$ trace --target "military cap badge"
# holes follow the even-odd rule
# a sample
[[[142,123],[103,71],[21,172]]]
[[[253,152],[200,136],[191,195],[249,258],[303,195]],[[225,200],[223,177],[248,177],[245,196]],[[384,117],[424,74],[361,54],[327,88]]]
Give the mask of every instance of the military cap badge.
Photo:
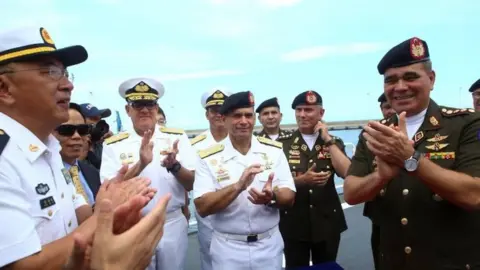
[[[308,91],[306,94],[306,102],[309,104],[313,104],[317,102],[317,98],[315,94],[314,95],[313,91]]]
[[[415,59],[420,59],[424,57],[425,55],[425,49],[423,44],[421,40],[419,39],[415,37],[416,38],[412,38],[410,42],[410,50],[411,56]]]
[[[249,94],[249,99],[250,105],[252,105],[253,107],[254,103],[254,98],[252,93],[250,91]]]
[[[52,39],[49,34],[45,28],[40,28],[40,32],[41,36],[44,41],[45,42],[49,44],[53,45],[54,43]]]
[[[215,90],[217,91],[213,94],[213,98],[216,99],[222,99],[224,98],[224,94],[219,90]]]
[[[138,83],[135,87],[135,91],[138,92],[146,92],[151,88],[144,82],[142,81]]]

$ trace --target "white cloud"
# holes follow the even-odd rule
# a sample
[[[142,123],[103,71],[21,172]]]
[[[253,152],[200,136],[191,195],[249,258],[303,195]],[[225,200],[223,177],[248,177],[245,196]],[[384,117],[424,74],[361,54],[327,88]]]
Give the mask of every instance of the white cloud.
[[[368,53],[378,51],[383,49],[387,46],[382,43],[369,42],[365,43],[354,43],[339,45],[329,45],[312,47],[304,48],[296,50],[283,54],[281,57],[282,60],[288,62],[293,62],[304,61],[319,58],[332,56],[345,55],[352,55]]]
[[[200,79],[217,77],[230,76],[239,75],[243,74],[243,72],[236,70],[210,70],[206,71],[201,71],[186,73],[168,74],[164,74],[159,76],[155,76],[157,77],[162,81],[172,81],[185,80]]]

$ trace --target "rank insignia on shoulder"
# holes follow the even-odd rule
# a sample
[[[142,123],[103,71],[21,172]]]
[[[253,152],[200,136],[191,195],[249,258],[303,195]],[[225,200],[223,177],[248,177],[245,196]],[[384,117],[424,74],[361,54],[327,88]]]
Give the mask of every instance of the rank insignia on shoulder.
[[[185,133],[183,129],[175,128],[160,127],[162,128],[158,129],[163,133],[179,135],[181,135]]]
[[[36,193],[40,195],[46,195],[50,190],[49,186],[48,185],[48,184],[41,183],[37,185],[35,189],[36,189]]]
[[[129,138],[130,134],[126,132],[124,132],[110,137],[106,139],[105,140],[106,145],[109,145],[126,139]]]
[[[270,139],[262,137],[257,137],[258,141],[263,144],[276,147],[282,149],[283,145],[283,143],[276,141],[274,141]]]
[[[207,136],[205,134],[201,134],[190,140],[190,142],[192,146],[199,142],[203,141]]]
[[[210,156],[220,152],[224,150],[224,145],[222,144],[215,144],[213,146],[203,150],[199,151],[198,153],[200,157],[201,158],[203,159]]]
[[[4,130],[0,129],[0,155],[1,155],[7,144],[10,138],[9,136]]]
[[[441,110],[442,115],[448,117],[452,116],[465,115],[470,114],[475,112],[475,110],[470,108],[471,109],[460,109],[456,108],[442,107]]]
[[[54,199],[53,196],[50,196],[46,198],[40,200],[40,207],[42,210],[49,207],[54,205],[56,204]]]

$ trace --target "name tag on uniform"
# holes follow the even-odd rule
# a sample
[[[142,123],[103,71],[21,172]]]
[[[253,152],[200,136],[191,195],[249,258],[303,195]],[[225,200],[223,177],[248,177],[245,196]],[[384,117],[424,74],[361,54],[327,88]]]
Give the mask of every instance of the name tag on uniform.
[[[46,198],[40,200],[40,207],[42,210],[51,206],[55,205],[55,201],[53,197],[54,196],[50,196]]]
[[[63,168],[62,171],[62,173],[64,177],[67,184],[67,185],[71,183],[73,181],[71,176],[69,172],[66,168]]]

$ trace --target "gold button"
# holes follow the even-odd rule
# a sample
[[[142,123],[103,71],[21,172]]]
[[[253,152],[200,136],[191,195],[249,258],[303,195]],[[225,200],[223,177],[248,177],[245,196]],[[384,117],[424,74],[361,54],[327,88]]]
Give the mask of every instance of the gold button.
[[[313,205],[310,205],[310,208],[313,208]]]
[[[70,220],[68,224],[68,227],[71,227],[72,221]]]
[[[62,193],[61,196],[62,200],[64,197],[64,193]]]
[[[287,214],[287,211],[285,211],[285,214]]]
[[[312,194],[313,192],[312,188],[311,190],[310,188],[309,193]]]
[[[434,194],[432,197],[434,198],[432,199],[438,202],[443,200],[442,197],[437,194]]]
[[[408,223],[408,219],[406,218],[402,218],[401,221],[402,225],[407,225]]]
[[[385,189],[381,189],[380,192],[380,196],[384,196],[385,192]]]
[[[409,190],[408,189],[404,189],[402,192],[403,195],[406,196],[409,194]]]
[[[314,161],[311,159],[308,161],[311,163]]]
[[[331,167],[328,165],[325,167],[328,169]]]
[[[410,254],[412,250],[409,246],[406,246],[404,250],[406,254]]]
[[[336,209],[335,209],[332,211],[336,213]]]
[[[48,213],[49,216],[52,216],[53,212],[52,210],[49,210]]]
[[[294,166],[292,166],[292,169],[296,169],[296,167]]]

